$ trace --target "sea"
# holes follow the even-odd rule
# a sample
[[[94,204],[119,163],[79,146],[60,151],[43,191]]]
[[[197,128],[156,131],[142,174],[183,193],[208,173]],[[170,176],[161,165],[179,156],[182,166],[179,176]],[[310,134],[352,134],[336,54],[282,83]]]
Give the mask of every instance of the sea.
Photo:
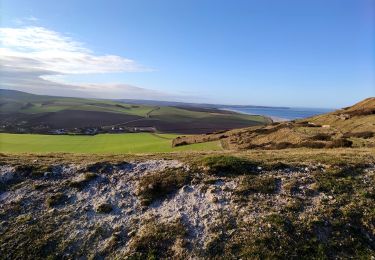
[[[278,119],[283,121],[288,120],[300,119],[309,117],[330,112],[334,111],[336,109],[322,108],[316,108],[294,107],[256,107],[250,106],[248,107],[244,106],[238,107],[225,107],[225,110],[228,110],[246,114],[257,115],[262,115],[270,117],[274,119]]]

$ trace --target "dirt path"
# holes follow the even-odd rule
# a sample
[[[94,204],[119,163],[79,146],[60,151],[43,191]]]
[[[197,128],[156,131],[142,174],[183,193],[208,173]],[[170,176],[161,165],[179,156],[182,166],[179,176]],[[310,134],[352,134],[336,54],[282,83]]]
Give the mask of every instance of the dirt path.
[[[139,119],[133,120],[117,124],[112,125],[102,126],[103,127],[113,127],[126,125],[126,124],[135,122],[145,120],[147,120],[147,118],[141,118]]]
[[[148,120],[146,119],[151,118],[151,113],[155,111],[160,109],[159,105],[158,107],[156,107],[147,112],[145,117],[143,118],[141,118],[133,120],[127,121],[125,122],[112,125],[101,126],[104,127],[113,127],[125,125],[129,123],[138,122],[136,121]]]
[[[146,118],[151,118],[151,113],[160,109],[159,105],[158,107],[156,107],[148,112],[147,111]]]

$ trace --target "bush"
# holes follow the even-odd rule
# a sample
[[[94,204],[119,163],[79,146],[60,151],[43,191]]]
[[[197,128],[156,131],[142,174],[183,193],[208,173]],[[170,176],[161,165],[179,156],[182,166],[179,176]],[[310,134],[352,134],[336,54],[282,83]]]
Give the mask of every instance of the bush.
[[[324,133],[319,133],[315,135],[310,138],[310,140],[321,141],[330,141],[332,139],[331,135]]]
[[[298,122],[294,123],[298,126],[305,127],[321,127],[321,125],[313,123],[307,122],[308,121],[304,121],[300,122]]]
[[[85,173],[82,179],[77,180],[75,181],[71,181],[69,184],[70,187],[75,188],[79,190],[81,190],[85,188],[88,183],[92,180],[97,178],[98,176],[97,174],[93,173]]]
[[[374,133],[370,131],[363,131],[365,132],[350,133],[346,133],[342,136],[345,138],[348,138],[353,137],[362,138],[366,139],[371,138],[374,136]]]
[[[274,144],[274,148],[277,149],[283,149],[292,148],[295,146],[292,143],[288,142],[282,142]]]
[[[303,142],[298,145],[299,147],[314,148],[321,149],[319,148],[323,148],[327,145],[325,143],[317,141],[318,142],[310,141],[306,141],[304,142]]]
[[[204,158],[202,163],[207,169],[207,173],[219,176],[231,176],[247,174],[252,174],[256,172],[257,164],[253,162],[246,159],[233,156],[226,156],[215,156]]]
[[[362,116],[371,115],[375,114],[375,108],[363,108],[365,109],[360,109],[348,112],[351,116]]]
[[[110,213],[113,209],[112,205],[108,203],[103,203],[99,205],[96,210],[98,213],[102,213],[106,214]]]
[[[63,204],[68,200],[68,196],[62,193],[57,193],[51,196],[47,199],[46,203],[48,207],[54,207]]]
[[[277,179],[273,177],[269,176],[260,176],[256,177],[252,176],[246,176],[241,182],[238,187],[237,192],[239,194],[243,195],[247,195],[251,193],[258,193],[271,194],[276,192],[277,188]]]
[[[177,142],[173,142],[173,147],[184,146],[184,145],[188,145],[189,143],[185,141],[182,141],[178,143]]]
[[[113,169],[113,165],[108,162],[99,162],[95,163],[86,167],[86,171],[90,172],[107,173],[111,173]]]
[[[36,178],[43,177],[44,173],[52,170],[52,167],[48,166],[32,165],[22,164],[24,165],[18,165],[16,168],[17,175],[22,178]]]
[[[190,174],[180,167],[176,169],[167,169],[161,172],[152,173],[148,175],[142,177],[139,182],[138,190],[138,194],[142,199],[142,204],[147,205],[151,204],[155,200],[164,198],[169,194],[174,192],[190,182],[191,178]]]
[[[341,139],[336,139],[327,144],[326,145],[327,148],[332,148],[347,147],[351,147],[353,143],[353,142],[345,138],[339,138]]]
[[[331,170],[324,173],[316,173],[314,177],[316,182],[318,191],[336,193],[334,194],[348,193],[353,191],[353,185],[355,176],[356,176],[362,173],[362,169],[358,167],[348,167],[338,170]]]
[[[254,133],[261,134],[268,134],[273,133],[281,129],[288,128],[292,127],[288,124],[281,124],[281,123],[276,125],[275,126],[270,128],[268,127],[264,127],[253,130]]]
[[[291,168],[292,166],[279,161],[274,163],[273,164],[273,161],[271,165],[267,165],[266,169],[271,170],[277,170],[275,171],[281,170],[285,170]]]
[[[131,243],[129,247],[132,254],[132,259],[173,259],[174,253],[171,248],[176,246],[175,242],[179,239],[183,239],[187,233],[185,228],[180,222],[174,223],[162,223],[150,222],[143,226],[138,235],[134,239]]]

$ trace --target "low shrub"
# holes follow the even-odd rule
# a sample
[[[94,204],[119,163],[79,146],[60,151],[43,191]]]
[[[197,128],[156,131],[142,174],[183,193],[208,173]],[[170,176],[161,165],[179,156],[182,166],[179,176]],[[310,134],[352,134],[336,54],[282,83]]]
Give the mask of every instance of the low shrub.
[[[113,165],[111,163],[107,162],[99,162],[92,164],[88,166],[87,166],[85,170],[88,172],[106,173],[111,173],[113,169]]]
[[[369,131],[366,131],[362,132],[350,133],[346,133],[342,136],[345,138],[349,138],[352,137],[368,139],[373,137],[374,136],[374,132]]]
[[[311,137],[310,136],[310,140],[321,141],[330,141],[332,139],[331,135],[324,133],[319,133],[315,135]]]
[[[295,146],[292,143],[288,142],[282,142],[274,144],[274,148],[277,149],[283,149],[292,148]]]
[[[180,188],[187,184],[191,181],[191,177],[190,173],[185,170],[181,168],[171,168],[163,171],[149,174],[142,177],[139,182],[137,194],[141,197],[143,205],[148,205],[157,199],[161,199],[167,196],[167,195],[176,191]]]
[[[176,241],[181,240],[188,234],[185,228],[180,222],[172,223],[160,223],[150,222],[143,226],[140,231],[137,235],[131,242],[129,246],[131,254],[132,259],[171,259],[175,256],[172,247],[176,247]]]
[[[314,148],[318,149],[326,147],[326,144],[324,142],[316,141],[305,141],[303,142],[298,145],[299,147]]]
[[[173,147],[184,146],[184,145],[188,145],[188,142],[184,141],[180,141],[182,142],[173,142]]]
[[[272,163],[272,164],[267,166],[267,169],[270,170],[283,170],[291,168],[291,165],[289,165],[285,163],[278,161],[279,162]]]
[[[279,124],[275,125],[276,126],[270,128],[268,127],[259,128],[254,130],[253,132],[259,134],[268,134],[273,133],[281,129],[288,128],[292,127],[288,124]]]
[[[97,212],[100,213],[106,214],[110,213],[113,209],[112,205],[108,203],[103,203],[99,205],[96,209]]]
[[[305,121],[301,121],[303,122],[298,122],[294,123],[298,126],[307,127],[321,127],[321,125]]]
[[[93,173],[85,173],[83,177],[81,179],[73,181],[72,180],[69,184],[70,187],[75,188],[79,190],[81,190],[85,188],[90,181],[95,179],[99,176],[97,174]]]
[[[313,176],[316,182],[316,187],[318,191],[336,194],[339,194],[351,192],[353,189],[353,178],[358,172],[352,172],[349,170],[332,170],[325,172],[321,173],[317,173]]]
[[[298,198],[294,198],[294,199],[289,200],[287,204],[285,206],[286,209],[293,212],[297,212],[302,210],[304,205],[303,206],[303,202],[302,200]]]
[[[45,172],[53,170],[51,169],[53,168],[49,166],[31,165],[24,164],[22,165],[18,165],[16,168],[17,175],[22,178],[38,178],[43,176]]]
[[[353,142],[345,138],[339,138],[341,139],[336,139],[326,144],[326,147],[329,148],[334,148],[347,147],[351,147],[353,143]]]
[[[49,197],[46,201],[47,206],[50,207],[54,207],[63,204],[68,200],[68,196],[62,193],[56,193]]]
[[[348,112],[351,116],[362,116],[371,115],[375,114],[375,108],[363,108],[365,109],[360,109]]]
[[[233,176],[247,174],[252,174],[256,173],[257,163],[248,160],[243,158],[232,156],[227,156],[221,155],[223,156],[215,156],[207,157],[203,159],[202,163],[206,168],[207,173],[218,176]]]
[[[277,180],[275,177],[269,176],[245,176],[245,177],[240,183],[237,189],[237,193],[243,195],[247,195],[253,193],[258,193],[271,194],[276,192],[277,188]]]

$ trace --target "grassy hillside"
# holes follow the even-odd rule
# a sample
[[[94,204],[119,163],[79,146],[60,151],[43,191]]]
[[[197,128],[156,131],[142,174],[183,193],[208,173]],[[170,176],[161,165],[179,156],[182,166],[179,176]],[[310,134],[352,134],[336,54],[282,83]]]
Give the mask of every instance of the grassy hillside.
[[[79,98],[59,97],[36,95],[18,91],[8,90],[0,90],[0,109],[1,113],[20,113],[33,114],[49,112],[56,112],[69,109],[70,110],[95,111],[115,113],[121,113],[129,115],[146,116],[147,113],[154,108],[153,106],[137,105],[130,105],[108,100],[89,99]]]
[[[216,141],[203,144],[197,144],[176,148],[172,148],[171,143],[172,139],[177,135],[167,134],[135,133],[121,134],[101,134],[93,136],[48,135],[30,134],[6,134],[2,133],[0,136],[0,152],[21,153],[50,153],[54,152],[73,153],[91,153],[106,154],[110,153],[114,154],[119,153],[154,153],[161,152],[194,151],[217,150],[221,150],[220,143]]]
[[[371,147],[375,147],[375,98],[369,98],[353,106],[330,113],[320,115],[309,118],[289,122],[275,123],[271,125],[246,128],[233,130],[216,134],[189,136],[176,138],[173,143],[176,146],[187,144],[207,142],[208,141],[221,140],[223,147],[233,150],[240,149],[279,149],[305,147],[312,148],[357,147],[362,147],[366,146]]]
[[[0,108],[1,120],[0,129],[2,132],[29,133],[48,133],[61,128],[69,130],[76,128],[84,128],[90,127],[101,128],[97,131],[106,131],[114,126],[131,128],[140,127],[146,127],[155,129],[160,132],[171,133],[204,133],[249,126],[265,124],[271,122],[267,118],[260,116],[244,115],[236,113],[231,113],[213,108],[209,109],[192,109],[188,107],[184,108],[156,106],[133,104],[128,104],[107,100],[59,97],[35,95],[17,91],[9,90],[0,90]]]

